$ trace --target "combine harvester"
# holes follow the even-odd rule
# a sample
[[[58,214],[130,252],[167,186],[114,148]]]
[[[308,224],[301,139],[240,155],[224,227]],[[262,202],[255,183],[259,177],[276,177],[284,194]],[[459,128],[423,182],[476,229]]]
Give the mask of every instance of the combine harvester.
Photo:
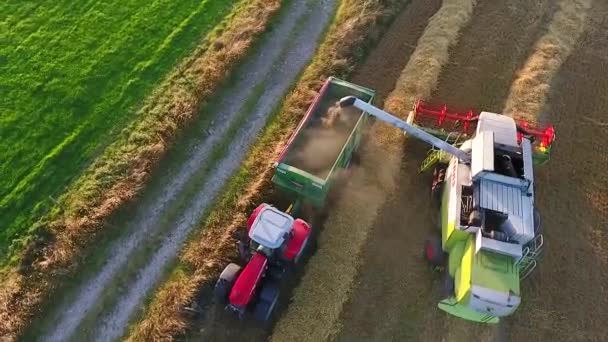
[[[540,217],[534,205],[534,188],[533,165],[547,162],[555,135],[552,125],[541,130],[525,122],[518,122],[507,116],[486,112],[474,115],[472,111],[463,114],[450,111],[445,107],[433,107],[418,101],[406,122],[354,97],[341,100],[342,106],[353,106],[434,146],[420,168],[421,173],[434,167],[432,192],[440,207],[440,236],[426,240],[425,256],[432,265],[446,272],[446,290],[448,297],[440,301],[439,308],[451,314],[468,320],[487,323],[497,323],[499,318],[512,314],[521,302],[520,282],[534,270],[543,246],[543,238],[540,232]],[[453,128],[442,128],[451,123]]]
[[[251,216],[247,226],[248,238],[239,243],[240,254],[247,262],[244,268],[235,264],[227,265],[215,287],[215,298],[241,317],[248,311],[253,311],[255,318],[269,320],[278,300],[280,285],[288,271],[299,265],[303,253],[312,241],[314,228],[304,220],[296,218],[302,204],[322,209],[326,206],[326,198],[339,170],[348,168],[360,143],[365,124],[370,115],[434,146],[421,166],[421,172],[434,168],[432,192],[440,202],[441,236],[427,240],[424,253],[432,265],[445,271],[448,297],[440,301],[439,308],[458,317],[478,322],[493,323],[514,312],[521,302],[520,283],[535,267],[543,245],[543,239],[540,233],[540,218],[534,206],[533,165],[547,162],[555,135],[552,127],[540,130],[525,122],[517,122],[506,116],[485,112],[476,115],[472,112],[462,114],[448,111],[446,107],[435,108],[418,101],[406,122],[372,105],[373,91],[331,77],[325,84],[277,162],[273,183],[281,190],[291,195],[293,202],[285,213],[267,204],[260,205]],[[345,121],[349,128],[338,154],[326,168],[307,169],[296,158],[298,150],[314,136],[306,133],[319,125],[333,103],[340,99],[339,106],[350,115],[358,108],[356,120]],[[452,129],[444,129],[451,122]]]

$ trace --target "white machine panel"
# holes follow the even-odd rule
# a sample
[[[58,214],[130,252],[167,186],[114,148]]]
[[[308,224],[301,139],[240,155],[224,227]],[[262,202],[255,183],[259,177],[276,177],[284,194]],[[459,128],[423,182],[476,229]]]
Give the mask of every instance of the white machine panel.
[[[498,114],[486,112],[482,112],[480,115],[477,127],[477,135],[483,132],[494,132],[494,141],[499,144],[515,147],[518,146],[517,139],[517,129],[515,121],[510,117]]]
[[[479,240],[480,246],[475,247],[485,250],[491,251],[496,253],[510,256],[517,260],[519,260],[522,256],[522,249],[521,245],[512,243],[508,243],[488,238],[482,237]]]
[[[491,289],[475,285],[472,285],[471,292],[470,307],[474,310],[480,313],[487,314],[499,317],[510,315],[517,309],[521,302],[521,298],[513,293],[496,291]]]
[[[531,183],[528,192],[533,195],[533,188],[532,184],[534,179],[533,172],[533,163],[532,150],[531,141],[526,138],[522,138],[522,149],[524,165],[524,177]]]
[[[534,238],[534,226],[532,212],[533,205],[532,198],[515,186],[485,179],[481,179],[476,196],[480,207],[503,213],[508,214],[508,219],[505,224],[509,231],[513,231],[512,238],[523,244]]]
[[[265,247],[273,249],[280,247],[285,240],[285,234],[290,232],[292,228],[294,220],[291,216],[273,207],[268,206],[261,210],[253,224],[249,232],[249,237],[254,241]]]
[[[522,200],[522,191],[517,187],[492,181],[485,179],[481,179],[479,189],[479,202],[481,207],[504,213],[521,217],[523,215]]]
[[[490,131],[484,131],[477,134],[472,141],[472,155],[471,172],[473,179],[476,179],[483,174],[485,170],[489,172],[494,171],[494,134]]]

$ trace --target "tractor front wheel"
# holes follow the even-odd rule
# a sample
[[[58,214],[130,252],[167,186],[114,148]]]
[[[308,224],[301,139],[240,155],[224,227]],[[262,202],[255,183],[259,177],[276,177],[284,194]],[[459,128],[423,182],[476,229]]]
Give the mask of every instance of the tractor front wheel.
[[[430,238],[425,241],[424,252],[425,257],[428,262],[433,266],[443,266],[445,262],[445,254],[443,251],[441,244],[441,239],[435,236]]]
[[[278,301],[280,292],[278,283],[268,281],[262,288],[259,295],[259,301],[256,305],[254,309],[254,317],[258,320],[264,322],[270,322],[275,308],[276,308]]]
[[[227,303],[228,296],[241,269],[241,267],[234,263],[230,263],[222,272],[219,277],[214,288],[214,298],[216,303],[223,305]]]

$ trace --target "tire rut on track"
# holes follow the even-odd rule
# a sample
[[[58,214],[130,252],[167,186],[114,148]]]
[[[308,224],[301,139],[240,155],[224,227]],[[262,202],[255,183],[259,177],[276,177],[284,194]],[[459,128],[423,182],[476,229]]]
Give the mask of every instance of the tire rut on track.
[[[422,247],[425,239],[433,230],[436,213],[430,204],[430,175],[418,175],[418,168],[429,147],[410,138],[407,143],[395,194],[385,203],[372,229],[362,255],[362,261],[356,286],[343,312],[343,328],[336,341],[393,340],[448,341],[497,340],[502,334],[499,329],[468,324],[444,314],[436,306],[441,297],[441,281],[426,265],[422,256]],[[434,92],[431,101],[445,103],[464,108],[472,107],[499,112],[503,106],[516,70],[525,60],[531,46],[542,32],[542,27],[555,9],[548,1],[534,2],[520,0],[507,3],[486,1],[477,3],[470,25],[462,31],[460,42],[450,50],[451,57],[440,76],[438,87]],[[400,75],[396,73],[385,77],[395,79]],[[359,75],[364,83],[365,75]]]
[[[72,338],[81,340],[83,336],[102,341],[117,339],[122,335],[130,318],[162,277],[166,269],[173,261],[190,231],[196,227],[205,209],[209,205],[224,183],[240,164],[250,144],[265,124],[267,118],[274,110],[315,51],[318,40],[332,16],[335,6],[335,0],[291,1],[282,18],[276,23],[257,49],[255,57],[248,60],[238,71],[235,83],[217,96],[213,104],[216,118],[210,130],[201,133],[186,162],[172,167],[171,177],[158,184],[158,189],[150,192],[150,198],[144,198],[135,206],[133,218],[123,227],[128,233],[113,243],[109,259],[96,275],[79,285],[75,296],[67,298],[57,309],[52,317],[51,329],[42,339],[52,341],[64,341]],[[230,142],[226,153],[209,172],[203,185],[193,194],[188,189],[200,176],[199,170],[205,166],[205,161],[211,157],[215,146],[221,143],[223,137],[236,127],[235,138]],[[93,326],[82,326],[83,318],[97,310],[99,298],[104,296],[110,285],[117,281],[117,277],[121,277],[120,282],[128,285],[126,291],[120,294],[120,298],[110,298],[111,305],[104,305],[105,311],[95,313],[96,318],[89,320]],[[153,252],[138,271],[125,274],[120,273],[128,269],[130,260],[152,246]],[[179,218],[169,228],[166,214]],[[247,116],[243,123],[238,120],[243,110]],[[253,97],[256,103],[250,107],[244,107]],[[306,24],[307,30],[298,29],[299,24]],[[175,203],[181,204],[177,209]]]

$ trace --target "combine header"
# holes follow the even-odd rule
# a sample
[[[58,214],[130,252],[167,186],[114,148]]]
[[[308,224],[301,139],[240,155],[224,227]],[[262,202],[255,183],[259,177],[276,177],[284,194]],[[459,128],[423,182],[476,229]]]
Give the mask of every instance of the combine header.
[[[446,105],[440,106],[435,106],[418,99],[408,117],[408,122],[417,126],[422,127],[425,131],[450,143],[458,146],[463,142],[471,137],[475,134],[480,117],[480,112],[471,110],[464,112],[460,112],[448,109]],[[520,145],[524,136],[528,137],[532,143],[534,163],[540,165],[549,160],[551,146],[555,137],[555,132],[553,126],[549,125],[542,128],[538,125],[521,120],[514,120],[517,128],[517,140]],[[420,171],[422,172],[426,171],[435,165],[442,155],[441,150],[431,150],[427,159],[422,165]]]

